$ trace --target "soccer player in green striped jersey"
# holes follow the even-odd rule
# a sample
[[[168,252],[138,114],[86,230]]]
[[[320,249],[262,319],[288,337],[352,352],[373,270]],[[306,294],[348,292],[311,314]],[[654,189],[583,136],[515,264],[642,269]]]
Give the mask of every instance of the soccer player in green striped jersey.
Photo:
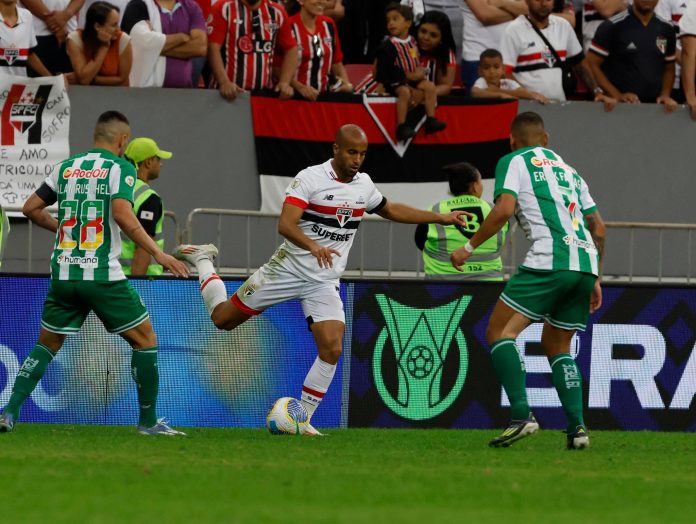
[[[493,447],[506,447],[518,440],[537,431],[539,426],[529,408],[526,392],[526,371],[514,340],[532,321],[543,321],[542,344],[550,363],[553,381],[568,420],[567,432],[567,449],[581,449],[589,446],[589,440],[583,418],[581,376],[575,361],[570,354],[570,342],[576,330],[585,330],[590,313],[601,307],[602,296],[599,277],[604,245],[605,226],[584,180],[554,152],[547,148],[548,138],[542,118],[534,111],[519,114],[512,123],[511,136],[512,152],[501,159],[497,165],[494,197],[496,204],[477,232],[466,245],[451,254],[452,263],[458,270],[475,249],[502,228],[514,214],[532,245],[517,273],[509,280],[492,313],[487,331],[493,365],[510,401],[512,422],[501,435],[490,442]]]
[[[42,315],[39,339],[18,372],[9,402],[0,417],[0,432],[12,431],[20,413],[21,406],[34,389],[65,340],[66,335],[77,333],[90,311],[94,311],[109,332],[121,335],[133,348],[131,363],[132,374],[137,387],[140,412],[138,429],[141,434],[156,435],[181,435],[156,416],[156,403],[158,390],[157,341],[146,309],[137,293],[126,279],[119,262],[121,247],[120,230],[176,276],[188,276],[187,266],[163,252],[141,226],[132,210],[136,174],[133,166],[120,157],[130,137],[130,126],[125,116],[115,111],[107,111],[99,117],[94,130],[94,149],[66,158],[25,203],[23,212],[34,223],[57,234],[51,262],[51,282]],[[57,220],[45,209],[57,201],[58,210]]]

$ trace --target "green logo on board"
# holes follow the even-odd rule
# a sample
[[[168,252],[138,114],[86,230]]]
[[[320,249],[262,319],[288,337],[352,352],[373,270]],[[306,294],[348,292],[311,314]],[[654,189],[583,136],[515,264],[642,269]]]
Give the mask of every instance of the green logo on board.
[[[465,382],[468,366],[468,352],[465,338],[459,327],[459,323],[471,300],[470,295],[434,308],[422,309],[409,307],[383,295],[377,295],[376,298],[385,319],[386,326],[382,328],[376,343],[373,358],[373,371],[376,387],[384,403],[397,415],[412,420],[425,420],[443,413],[457,398]],[[394,395],[385,384],[384,371],[393,375],[393,370],[383,370],[383,355],[388,339],[393,347],[396,364],[396,391]],[[455,380],[449,391],[442,391],[441,387],[445,363],[448,353],[456,348],[459,353],[459,362]]]

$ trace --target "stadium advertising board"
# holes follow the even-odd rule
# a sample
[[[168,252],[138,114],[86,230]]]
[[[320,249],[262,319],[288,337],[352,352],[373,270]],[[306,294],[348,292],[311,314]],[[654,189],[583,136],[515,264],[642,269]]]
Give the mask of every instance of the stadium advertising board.
[[[507,400],[495,377],[485,341],[486,322],[502,287],[497,284],[427,284],[415,282],[390,284],[378,283],[344,284],[341,289],[348,321],[346,352],[329,391],[313,420],[318,427],[338,427],[346,422],[353,427],[422,427],[481,428],[502,427],[508,420]],[[180,426],[260,427],[275,398],[298,395],[307,370],[317,354],[298,301],[276,306],[232,332],[218,331],[209,320],[194,280],[133,280],[147,307],[159,338],[161,386],[158,411]],[[592,317],[588,331],[578,334],[572,347],[582,374],[588,426],[595,429],[639,429],[696,431],[696,288],[642,287],[605,287],[603,308]],[[90,315],[81,333],[70,337],[22,411],[23,422],[115,424],[136,424],[136,397],[129,370],[130,350],[120,337],[108,334],[97,319]],[[45,277],[1,276],[0,281],[0,407],[8,401],[13,378],[38,336],[40,313],[49,282]],[[541,324],[532,324],[518,339],[526,363],[530,404],[543,428],[563,428],[564,418],[540,344]],[[229,294],[236,290],[241,281],[226,282]]]
[[[316,357],[315,345],[298,301],[275,307],[232,332],[218,331],[209,319],[195,280],[132,280],[148,309],[159,343],[160,393],[157,406],[160,416],[167,416],[176,426],[262,427],[267,413],[276,398],[287,396],[298,397],[307,371]],[[80,334],[67,337],[66,343],[23,408],[21,421],[26,422],[107,424],[137,424],[137,394],[130,375],[130,347],[118,336],[108,334],[99,320],[90,314]],[[45,278],[1,276],[0,284],[0,406],[7,404],[15,375],[38,337],[40,316],[49,281]],[[320,427],[337,427],[341,418],[342,368],[340,364],[334,381],[313,421]],[[241,281],[226,282],[229,294],[238,288]]]
[[[485,342],[487,320],[502,287],[496,284],[465,285],[409,283],[391,284],[355,284],[350,371],[349,426],[479,428],[502,427],[508,420],[507,399],[495,376]],[[575,337],[572,349],[582,373],[587,424],[593,429],[696,430],[696,407],[692,403],[696,390],[696,289],[656,287],[606,287],[604,291],[604,306],[593,317],[587,331]],[[534,323],[517,339],[528,373],[529,403],[543,428],[563,428],[565,424],[560,402],[551,382],[550,368],[541,348],[541,323]]]

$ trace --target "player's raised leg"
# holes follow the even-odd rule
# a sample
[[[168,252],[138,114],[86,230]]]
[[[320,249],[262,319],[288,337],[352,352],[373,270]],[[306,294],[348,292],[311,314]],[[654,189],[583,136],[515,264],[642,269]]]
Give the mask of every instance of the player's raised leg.
[[[524,364],[516,345],[516,337],[530,324],[531,320],[510,307],[502,301],[498,300],[491,316],[487,332],[487,338],[490,346],[491,356],[496,374],[507,394],[511,407],[511,420],[509,425],[500,436],[490,441],[489,445],[496,447],[507,447],[516,441],[537,431],[539,426],[531,412],[528,404],[526,390],[526,372]]]
[[[305,434],[310,436],[321,435],[311,424],[311,418],[326,394],[334,377],[338,361],[342,352],[342,341],[345,328],[344,322],[336,320],[325,320],[318,322],[312,323],[310,328],[314,336],[317,345],[318,355],[306,376],[302,387],[301,402],[305,408],[310,418],[310,423]]]
[[[9,401],[0,418],[0,432],[11,432],[19,418],[22,405],[31,394],[44,374],[48,366],[62,346],[65,338],[65,334],[53,333],[42,327],[40,333],[38,341],[24,361],[17,374]]]
[[[139,405],[139,412],[138,433],[145,435],[178,436],[186,434],[170,427],[166,418],[157,418],[157,403],[159,386],[158,357],[157,337],[148,318],[136,326],[119,334],[130,344],[132,349],[131,362],[131,371],[133,379],[137,387],[137,393]]]
[[[173,254],[176,258],[187,262],[197,269],[201,295],[215,325],[220,329],[231,330],[254,315],[243,309],[243,305],[238,301],[229,301],[224,283],[216,273],[213,262],[219,252],[213,244],[206,245],[181,245],[177,247]]]

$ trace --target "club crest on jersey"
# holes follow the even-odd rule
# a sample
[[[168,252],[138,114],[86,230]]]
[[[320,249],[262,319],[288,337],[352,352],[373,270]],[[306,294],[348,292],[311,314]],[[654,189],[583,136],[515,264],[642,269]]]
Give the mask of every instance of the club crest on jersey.
[[[250,283],[246,283],[243,287],[242,292],[243,296],[248,297],[252,296],[255,293],[256,289],[254,285]]]
[[[352,216],[352,209],[341,208],[336,209],[336,217],[338,221],[340,226],[343,227],[345,223],[349,221]]]
[[[660,36],[656,38],[656,45],[659,51],[663,54],[665,54],[667,49],[667,39],[664,37]]]
[[[546,63],[549,67],[553,67],[556,62],[556,59],[551,51],[547,48],[545,48],[541,53],[541,57],[545,64]]]
[[[8,65],[12,65],[20,56],[20,52],[18,48],[12,46],[3,50],[3,56]]]

